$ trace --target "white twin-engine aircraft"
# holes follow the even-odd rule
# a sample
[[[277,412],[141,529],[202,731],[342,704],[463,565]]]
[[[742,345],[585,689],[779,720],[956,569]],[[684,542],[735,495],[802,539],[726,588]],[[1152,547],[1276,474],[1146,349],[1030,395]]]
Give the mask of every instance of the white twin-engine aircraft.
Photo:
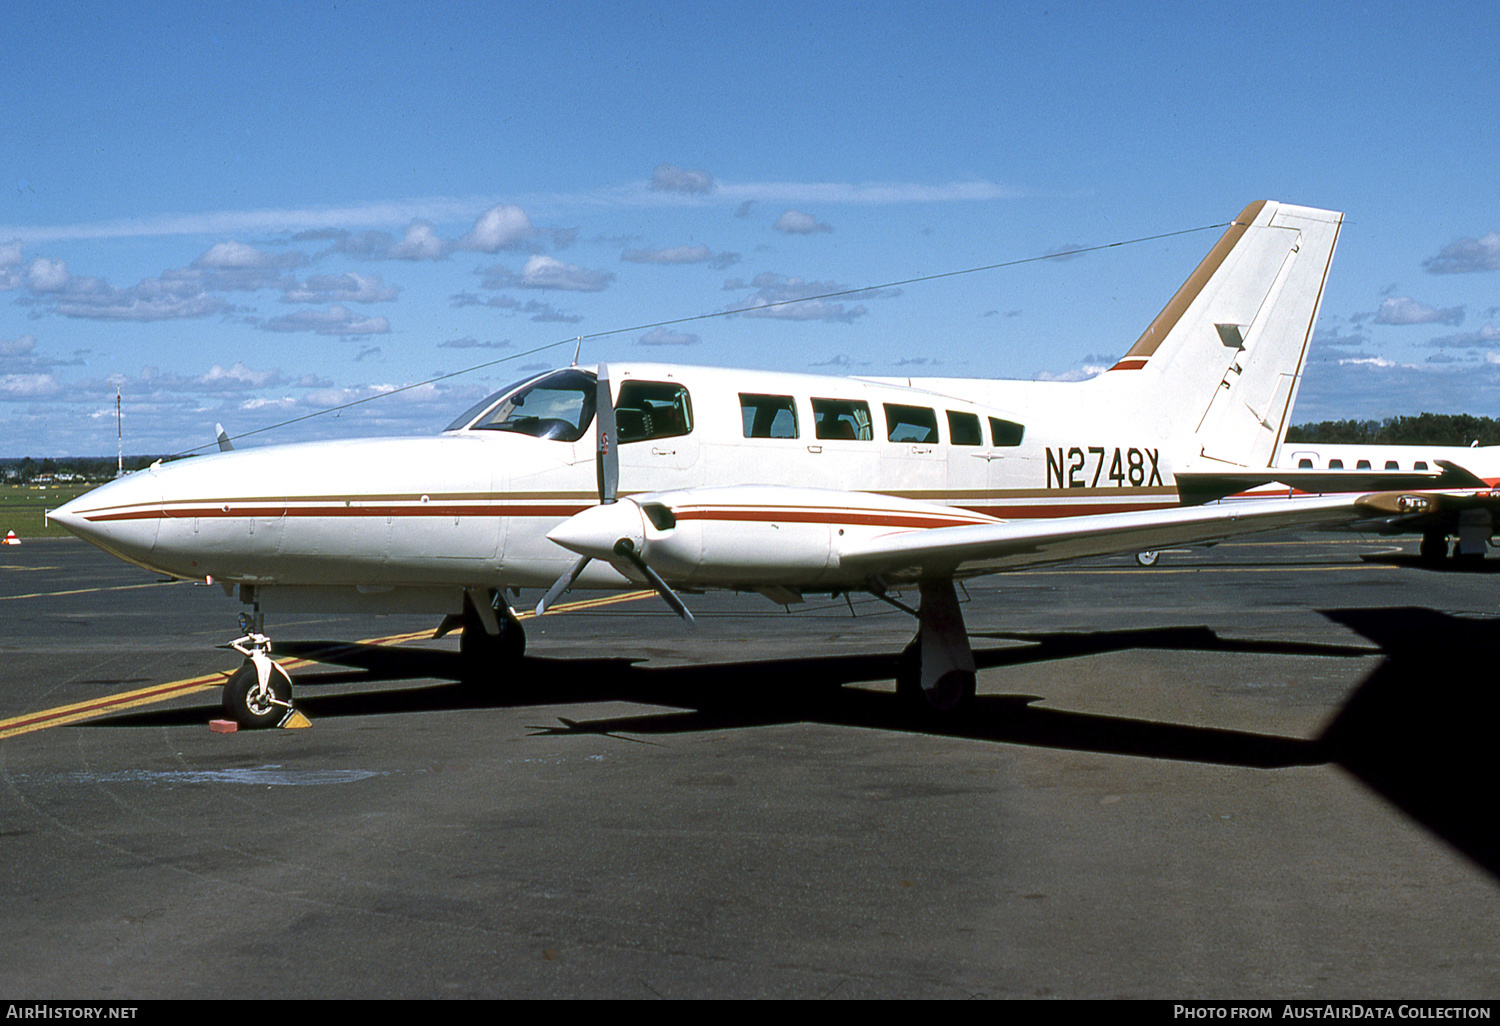
[[[652,364],[576,366],[528,377],[472,407],[437,437],[335,441],[234,451],[160,465],[93,490],[49,514],[71,532],[126,560],[176,577],[214,580],[253,609],[252,629],[236,645],[250,657],[225,688],[225,709],[245,725],[271,725],[290,713],[291,680],[265,656],[264,613],[320,611],[447,614],[438,633],[461,626],[461,650],[473,673],[496,677],[523,653],[524,635],[509,600],[522,588],[545,589],[538,614],[567,590],[653,587],[683,618],[692,619],[677,591],[744,589],[790,604],[808,593],[870,592],[914,613],[918,626],[898,672],[898,692],[919,709],[955,709],[975,694],[975,665],[953,582],[962,578],[1082,557],[1207,541],[1273,528],[1345,522],[1422,508],[1430,496],[1398,492],[1183,507],[1178,492],[1186,480],[1271,465],[1283,438],[1342,220],[1338,213],[1264,201],[1246,207],[1142,336],[1109,371],[1082,383],[947,379],[860,379]],[[914,610],[889,595],[909,587],[921,595]]]

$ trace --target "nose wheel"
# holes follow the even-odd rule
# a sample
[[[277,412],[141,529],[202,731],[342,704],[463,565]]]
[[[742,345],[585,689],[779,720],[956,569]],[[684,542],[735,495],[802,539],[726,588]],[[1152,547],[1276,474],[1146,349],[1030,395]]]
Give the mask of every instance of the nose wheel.
[[[245,661],[230,677],[224,687],[222,701],[225,714],[245,729],[274,728],[293,716],[291,679],[286,670],[270,658],[271,643],[268,637],[256,631],[248,631],[244,636],[231,643],[231,647],[245,656]]]

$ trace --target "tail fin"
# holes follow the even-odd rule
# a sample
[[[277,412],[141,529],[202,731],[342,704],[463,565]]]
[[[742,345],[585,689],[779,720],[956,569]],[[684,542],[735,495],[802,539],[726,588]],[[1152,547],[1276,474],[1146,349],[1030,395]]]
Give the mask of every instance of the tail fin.
[[[1287,429],[1343,216],[1339,213],[1261,200],[1245,208],[1128,353],[1096,381],[1129,410],[1160,425],[1163,433],[1181,439],[1196,459],[1245,467],[1270,466]]]

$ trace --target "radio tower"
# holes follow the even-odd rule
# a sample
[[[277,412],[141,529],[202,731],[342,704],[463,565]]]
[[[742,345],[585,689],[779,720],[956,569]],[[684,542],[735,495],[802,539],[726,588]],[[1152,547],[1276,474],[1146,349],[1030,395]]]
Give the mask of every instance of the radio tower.
[[[123,442],[120,387],[117,384],[117,395],[116,399],[117,415],[117,442],[118,446],[117,469],[117,478],[123,477]]]

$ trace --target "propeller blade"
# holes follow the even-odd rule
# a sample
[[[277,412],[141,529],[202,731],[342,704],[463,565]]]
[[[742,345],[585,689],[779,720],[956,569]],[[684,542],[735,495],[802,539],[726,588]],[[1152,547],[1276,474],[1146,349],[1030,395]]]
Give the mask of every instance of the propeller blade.
[[[582,556],[568,572],[558,578],[538,603],[535,609],[535,614],[540,617],[554,604],[561,595],[568,591],[591,560],[590,556]]]
[[[614,550],[616,554],[630,561],[643,575],[674,612],[691,625],[695,622],[691,613],[683,602],[658,574],[645,563],[637,552],[633,543],[628,539],[620,539]]]
[[[230,439],[222,424],[216,423],[216,439],[220,452],[232,451],[233,447]]]
[[[617,446],[618,440],[615,415],[607,365],[600,363],[597,372],[596,409],[597,431],[596,472],[600,504],[607,505],[617,502],[619,470]]]

